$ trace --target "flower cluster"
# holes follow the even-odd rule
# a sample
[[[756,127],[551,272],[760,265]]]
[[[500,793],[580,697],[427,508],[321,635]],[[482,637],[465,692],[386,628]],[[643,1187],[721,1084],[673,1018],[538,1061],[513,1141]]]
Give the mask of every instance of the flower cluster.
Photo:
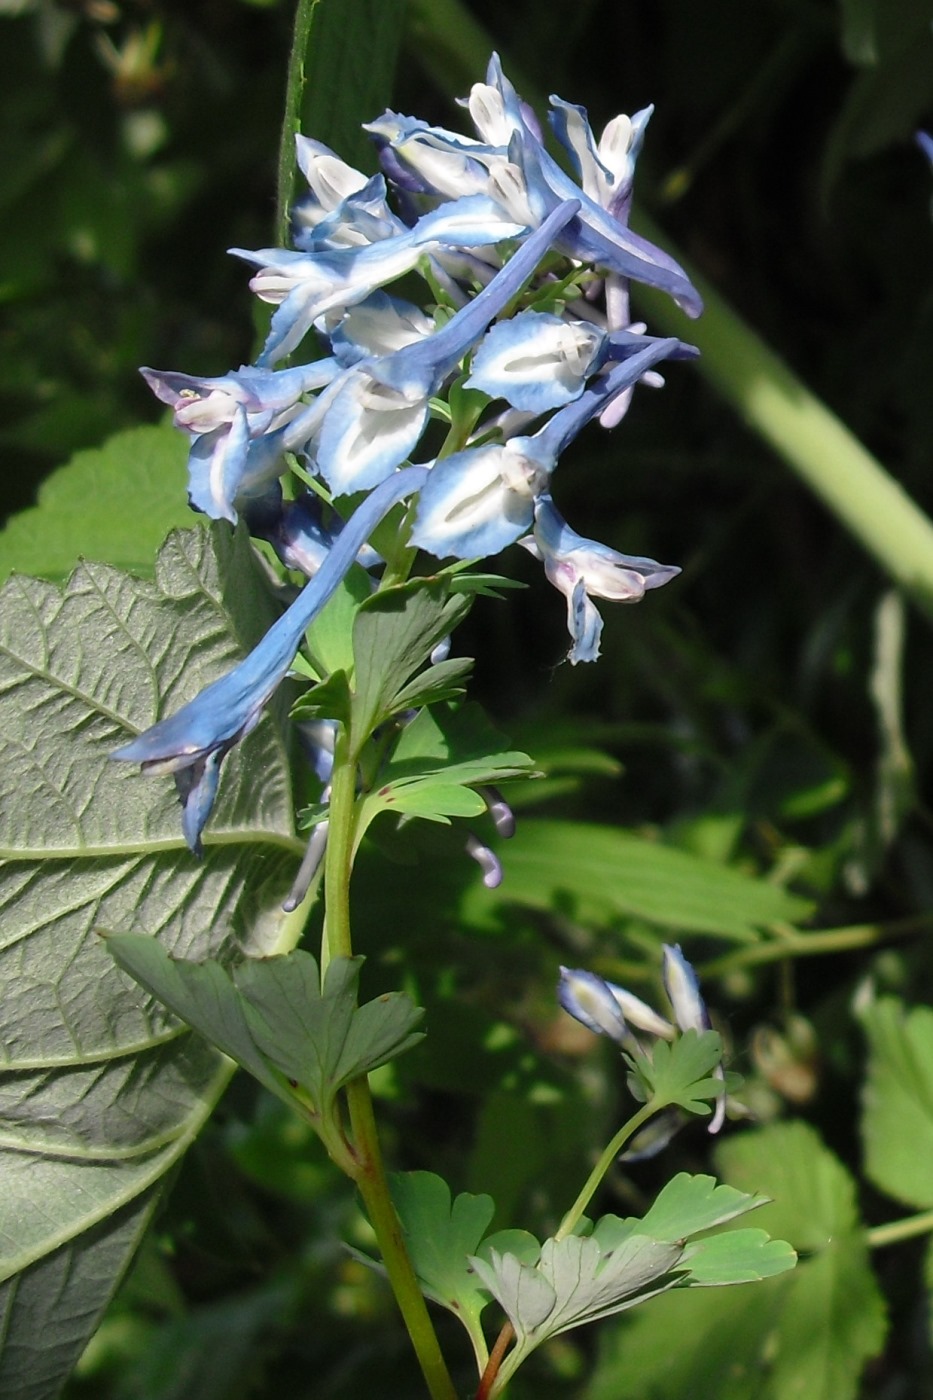
[[[608,1036],[624,1050],[643,1050],[637,1032],[672,1042],[679,1033],[691,1030],[702,1032],[712,1028],[695,972],[683,955],[679,945],[663,945],[662,973],[665,989],[676,1021],[672,1023],[632,993],[586,970],[561,967],[557,998],[564,1009],[594,1033]],[[725,1120],[725,1084],[709,1127],[709,1133],[717,1133]],[[717,1065],[715,1076],[724,1080],[722,1066]]]
[[[677,339],[651,337],[628,317],[628,284],[632,278],[668,292],[692,315],[702,308],[688,277],[672,259],[628,228],[633,172],[651,109],[611,121],[597,143],[583,109],[552,98],[551,122],[574,170],[569,175],[545,150],[539,126],[492,56],[485,83],[476,83],[466,103],[477,134],[470,138],[390,112],[368,126],[379,148],[383,174],[368,179],[319,142],[298,137],[298,161],[309,190],[292,210],[293,249],[230,250],[255,268],[251,289],[276,308],[258,363],[212,379],[144,368],[144,378],[190,438],[189,501],[198,512],[234,523],[242,516],[253,534],[270,541],[284,563],[312,580],[242,665],[114,755],[153,773],[174,773],[184,808],[185,838],[197,850],[226,752],[253,727],[293,660],[306,628],[356,558],[369,567],[368,536],[398,501],[415,497],[410,543],[438,558],[482,559],[518,541],[542,562],[548,579],[566,596],[572,663],[596,659],[602,623],[592,597],[636,601],[680,572],[649,559],[627,556],[574,533],[551,499],[551,480],[563,451],[592,418],[610,427],[623,416],[636,383],[658,384],[657,363],[695,353]],[[316,503],[368,492],[350,518],[325,527]],[[421,306],[383,289],[411,273],[420,276],[427,292]],[[295,469],[317,488],[283,491],[282,478]],[[411,467],[428,428],[447,434]],[[308,363],[276,368],[301,347],[307,347]]]

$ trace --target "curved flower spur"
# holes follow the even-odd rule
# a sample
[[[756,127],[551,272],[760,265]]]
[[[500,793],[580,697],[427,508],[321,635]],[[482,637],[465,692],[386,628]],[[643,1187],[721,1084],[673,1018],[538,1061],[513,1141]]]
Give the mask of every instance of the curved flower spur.
[[[592,418],[609,427],[623,417],[637,383],[659,384],[658,363],[696,353],[675,338],[654,338],[629,321],[627,287],[632,277],[666,291],[693,315],[702,303],[680,266],[626,227],[634,168],[650,110],[613,120],[597,142],[582,109],[553,98],[551,120],[575,170],[570,176],[545,151],[536,120],[492,57],[485,82],[475,85],[466,104],[478,133],[472,139],[389,112],[368,127],[379,146],[384,175],[368,178],[320,143],[299,136],[297,158],[310,188],[293,210],[294,249],[231,250],[257,268],[250,286],[277,309],[258,363],[211,379],[146,368],[146,380],[190,438],[189,499],[193,508],[215,519],[244,520],[255,535],[273,542],[281,558],[314,576],[250,655],[182,708],[112,754],[150,774],[174,774],[182,804],[184,837],[198,853],[225,754],[258,723],[273,693],[292,666],[306,630],[355,561],[373,563],[364,546],[385,515],[404,499],[413,502],[412,544],[439,558],[481,559],[519,541],[543,562],[547,576],[567,597],[571,663],[596,659],[601,622],[591,597],[633,601],[675,576],[677,568],[625,555],[576,534],[560,517],[550,495],[558,459]],[[308,551],[296,545],[304,486],[283,491],[282,481],[297,461],[325,499],[367,492],[338,529],[317,533]],[[436,456],[410,467],[430,421],[447,424],[447,439]],[[426,290],[421,306],[385,290],[403,275],[409,289],[419,276]],[[308,341],[307,363],[275,369]]]

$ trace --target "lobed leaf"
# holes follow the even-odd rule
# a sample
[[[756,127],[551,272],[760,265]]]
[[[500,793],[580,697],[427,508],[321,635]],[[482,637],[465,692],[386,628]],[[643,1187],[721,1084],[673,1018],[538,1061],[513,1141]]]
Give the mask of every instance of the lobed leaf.
[[[933,1010],[927,1007],[907,1008],[895,998],[882,998],[861,1011],[860,1018],[868,1039],[870,1052],[863,1097],[862,1131],[866,1156],[866,1173],[881,1190],[908,1205],[923,1208],[933,1205]]]
[[[181,1018],[286,1102],[295,1105],[294,1085],[307,1091],[314,1116],[328,1126],[337,1092],[342,1086],[403,1052],[422,1037],[413,1030],[423,1014],[404,993],[389,993],[357,1008],[357,988],[362,958],[334,958],[328,967],[323,988],[314,956],[300,949],[283,956],[246,960],[229,969],[215,960],[197,962],[174,960],[152,939],[127,935],[108,938],[108,946],[119,965]]]

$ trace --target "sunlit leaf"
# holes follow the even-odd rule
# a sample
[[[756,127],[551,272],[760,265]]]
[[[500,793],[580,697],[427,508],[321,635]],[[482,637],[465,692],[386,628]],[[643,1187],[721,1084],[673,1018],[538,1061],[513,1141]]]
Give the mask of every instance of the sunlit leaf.
[[[762,1191],[773,1199],[755,1212],[755,1223],[773,1236],[786,1238],[801,1256],[796,1268],[778,1277],[723,1291],[705,1287],[676,1290],[634,1314],[628,1324],[603,1335],[600,1361],[584,1396],[591,1400],[682,1400],[686,1394],[693,1400],[771,1400],[853,1400],[865,1361],[879,1352],[885,1336],[884,1306],[870,1267],[865,1239],[856,1211],[854,1182],[808,1126],[795,1122],[737,1135],[719,1146],[716,1157],[725,1179],[743,1191]],[[755,1241],[740,1239],[758,1231],[737,1230],[702,1242],[714,1272],[728,1247],[717,1242],[736,1234],[745,1265],[754,1262]],[[781,1264],[778,1251],[770,1259]]]
[[[907,1008],[895,998],[884,998],[863,1009],[859,1015],[870,1045],[867,1079],[864,1086],[862,1129],[866,1153],[865,1168],[872,1181],[885,1193],[911,1206],[926,1208],[933,1204],[933,1011],[928,1007]]]
[[[486,810],[485,800],[473,790],[476,786],[496,785],[510,778],[533,775],[536,769],[527,754],[502,748],[503,739],[474,705],[468,705],[456,710],[446,707],[422,710],[401,732],[387,764],[380,772],[377,786],[364,804],[363,823],[368,824],[379,811],[394,811],[441,821],[451,816],[478,816]]]
[[[287,931],[280,908],[301,849],[292,832],[292,799],[284,744],[274,716],[267,718],[228,763],[203,862],[194,861],[182,840],[172,779],[145,779],[107,757],[112,749],[182,703],[236,661],[265,631],[276,613],[245,539],[221,527],[173,535],[159,557],[154,583],[135,580],[106,565],[81,565],[64,588],[15,576],[0,594],[0,754],[7,783],[17,798],[0,811],[0,907],[4,913],[0,953],[0,1276],[7,1280],[9,1312],[0,1359],[0,1392],[30,1395],[4,1383],[29,1353],[42,1353],[42,1373],[65,1375],[110,1294],[154,1204],[159,1184],[196,1135],[229,1078],[229,1066],[125,978],[107,955],[98,928],[134,928],[156,937],[174,954],[198,958],[228,950],[273,951]]]
[[[65,578],[82,557],[99,560],[151,576],[155,553],[170,528],[194,522],[186,503],[185,470],[187,447],[183,435],[168,426],[134,428],[115,435],[100,447],[79,452],[48,478],[41,488],[37,505],[12,517],[0,534],[0,579],[15,571],[57,580]]]

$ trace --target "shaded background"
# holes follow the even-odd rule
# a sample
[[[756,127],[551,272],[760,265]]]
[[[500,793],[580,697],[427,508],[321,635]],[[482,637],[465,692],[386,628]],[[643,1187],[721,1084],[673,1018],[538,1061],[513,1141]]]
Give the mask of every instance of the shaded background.
[[[603,759],[551,786],[547,813],[658,831],[668,843],[785,881],[818,902],[820,926],[913,918],[929,910],[933,886],[924,788],[933,742],[930,623],[908,615],[906,660],[892,680],[911,750],[900,766],[870,689],[877,662],[875,615],[887,583],[859,547],[689,366],[671,365],[663,393],[640,392],[628,420],[611,436],[590,428],[555,478],[555,497],[575,528],[625,551],[683,565],[683,578],[639,609],[607,609],[603,659],[596,668],[560,666],[566,646],[561,602],[519,550],[502,567],[530,584],[522,596],[477,609],[460,649],[477,654],[478,694],[520,745],[599,746]],[[678,246],[931,512],[933,313],[931,173],[912,136],[933,114],[931,0],[578,0],[573,4],[477,4],[468,8],[489,30],[515,77],[587,106],[596,130],[616,112],[656,104],[639,170],[638,195]],[[292,16],[284,4],[87,2],[4,7],[0,48],[0,286],[0,423],[4,514],[30,506],[46,473],[119,429],[162,416],[135,370],[142,363],[208,376],[250,359],[256,337],[245,269],[222,250],[273,241],[276,151]],[[249,1085],[240,1084],[185,1168],[161,1226],[72,1389],[75,1395],[176,1399],[263,1394],[332,1396],[414,1394],[407,1354],[379,1286],[340,1251],[338,1236],[360,1225],[314,1143]],[[476,875],[458,859],[440,876],[427,875],[413,906],[411,870],[376,860],[361,873],[380,897],[363,918],[363,945],[418,977],[421,998],[442,1008],[431,1058],[411,1056],[386,1107],[398,1165],[446,1170],[454,1186],[486,1187],[532,1227],[546,1222],[617,1110],[611,1070],[556,1024],[549,1006],[551,966],[570,951],[613,972],[657,945],[645,928],[582,929],[572,909],[516,916],[492,941],[467,935],[461,898]],[[921,939],[880,952],[810,960],[796,976],[740,972],[717,983],[743,1072],[759,1087],[759,1116],[801,1115],[857,1171],[858,1040],[843,1009],[865,972],[928,1000],[933,966]],[[888,1351],[864,1381],[866,1396],[928,1395],[929,1339],[914,1296],[920,1254],[886,1277],[894,1323]],[[410,4],[394,105],[449,126],[458,121],[447,92],[467,89],[455,56],[423,45],[428,0]],[[592,1339],[555,1346],[529,1375],[527,1393],[589,1396]],[[778,1024],[805,1088],[796,1100],[753,1053],[755,1026]],[[637,1189],[649,1192],[676,1167],[703,1168],[707,1144],[694,1136],[645,1171]],[[561,1108],[541,1109],[541,1085],[566,1085],[580,1065],[588,1088]],[[388,911],[408,908],[413,930],[402,952]],[[504,1059],[482,1046],[496,1026],[516,1037]],[[862,1185],[868,1214],[889,1211]]]

